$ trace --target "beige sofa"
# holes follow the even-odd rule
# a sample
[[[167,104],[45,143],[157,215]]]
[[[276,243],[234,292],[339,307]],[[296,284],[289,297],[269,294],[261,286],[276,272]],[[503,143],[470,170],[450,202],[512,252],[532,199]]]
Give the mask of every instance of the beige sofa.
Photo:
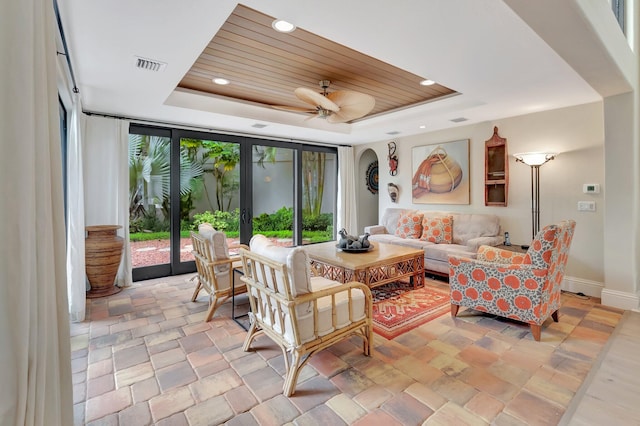
[[[366,226],[363,231],[370,234],[369,240],[373,242],[382,242],[424,249],[425,253],[425,269],[428,273],[445,276],[449,273],[448,258],[449,254],[471,258],[475,259],[479,246],[484,245],[496,246],[503,243],[504,239],[502,235],[498,216],[490,214],[470,214],[454,212],[420,210],[396,208],[386,208],[379,225]],[[440,218],[450,216],[452,220],[452,243],[435,243],[417,238],[404,238],[395,234],[401,214],[414,213],[422,214],[428,218]]]

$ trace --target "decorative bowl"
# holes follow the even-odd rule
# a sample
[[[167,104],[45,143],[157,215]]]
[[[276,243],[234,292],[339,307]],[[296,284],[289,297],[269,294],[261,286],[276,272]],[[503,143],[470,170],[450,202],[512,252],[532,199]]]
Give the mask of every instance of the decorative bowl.
[[[357,248],[359,249],[351,248],[340,248],[337,244],[336,247],[339,251],[342,251],[348,253],[362,253],[367,252],[373,249],[375,245],[371,244],[369,247],[365,248]]]

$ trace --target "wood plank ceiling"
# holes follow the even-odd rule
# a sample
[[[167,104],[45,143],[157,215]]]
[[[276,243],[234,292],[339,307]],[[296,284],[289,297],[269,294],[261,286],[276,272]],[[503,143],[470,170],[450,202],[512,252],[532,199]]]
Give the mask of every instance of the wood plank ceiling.
[[[240,101],[262,104],[267,107],[271,105],[282,105],[296,107],[309,107],[294,95],[293,90],[298,87],[305,87],[322,91],[318,83],[321,80],[331,80],[329,92],[337,90],[351,90],[369,94],[375,98],[376,104],[370,116],[421,104],[456,92],[437,83],[430,86],[420,86],[420,82],[429,76],[416,75],[299,28],[291,33],[280,33],[271,28],[274,18],[239,4],[180,82],[178,87],[212,94]],[[230,80],[229,85],[218,85],[211,82],[216,76]]]

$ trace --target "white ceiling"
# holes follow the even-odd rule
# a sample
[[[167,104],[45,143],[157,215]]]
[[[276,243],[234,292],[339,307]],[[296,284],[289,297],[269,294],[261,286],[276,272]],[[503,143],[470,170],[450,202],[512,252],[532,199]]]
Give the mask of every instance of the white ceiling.
[[[235,132],[298,140],[353,144],[390,140],[389,132],[398,131],[398,137],[602,100],[602,89],[592,81],[588,84],[575,70],[576,64],[569,65],[546,42],[553,42],[545,32],[546,43],[523,19],[533,21],[538,32],[544,33],[544,21],[535,18],[552,15],[547,8],[555,2],[543,1],[537,10],[524,0],[506,0],[511,6],[496,0],[403,0],[399,1],[367,0],[325,0],[321,2],[306,0],[246,0],[241,3],[269,15],[285,19],[304,29],[416,74],[431,78],[461,94],[447,99],[393,113],[361,120],[351,124],[329,124],[320,119],[307,120],[301,115],[175,89],[178,83],[238,3],[232,0],[135,0],[89,1],[58,0],[64,29],[75,75],[85,111]],[[133,64],[135,55],[167,63],[165,70],[158,73],[136,69]],[[584,18],[570,8],[563,15],[563,28],[570,33],[573,25],[584,27]],[[450,120],[464,116],[468,121],[458,124]],[[579,46],[587,57],[590,46]],[[262,129],[251,127],[257,123],[268,125]],[[593,64],[596,70],[611,65]]]

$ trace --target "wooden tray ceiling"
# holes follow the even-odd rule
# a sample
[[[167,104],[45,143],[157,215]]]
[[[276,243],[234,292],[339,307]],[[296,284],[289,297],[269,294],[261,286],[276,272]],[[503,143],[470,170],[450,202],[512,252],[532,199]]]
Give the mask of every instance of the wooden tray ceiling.
[[[239,4],[179,83],[178,87],[260,104],[308,107],[308,105],[297,99],[293,92],[296,87],[316,88],[321,92],[318,82],[327,79],[332,81],[328,91],[343,90],[352,90],[372,95],[376,100],[375,108],[369,116],[419,104],[455,93],[455,91],[441,85],[421,86],[420,82],[429,76],[418,76],[299,28],[288,34],[276,32],[271,25],[274,18]],[[232,83],[223,87],[212,82],[213,77],[224,77]]]

